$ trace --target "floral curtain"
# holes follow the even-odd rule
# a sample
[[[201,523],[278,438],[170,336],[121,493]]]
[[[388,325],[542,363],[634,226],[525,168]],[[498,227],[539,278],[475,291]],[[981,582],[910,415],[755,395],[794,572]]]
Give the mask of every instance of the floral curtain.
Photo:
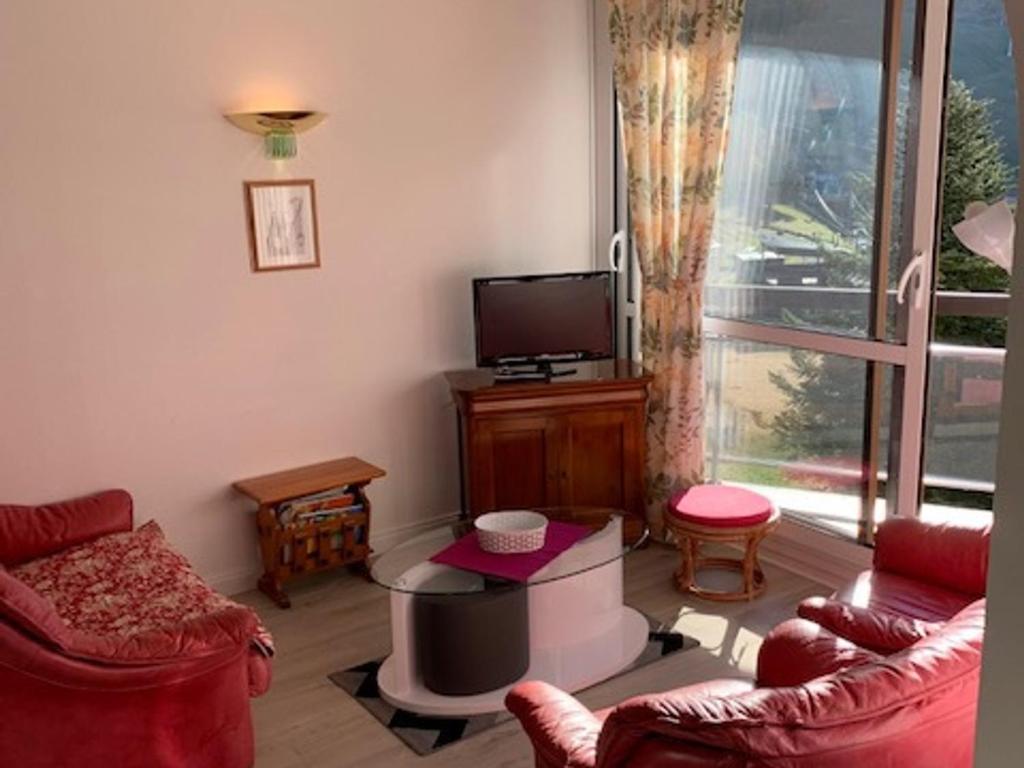
[[[610,34],[615,56],[615,82],[621,111],[633,235],[643,277],[642,353],[645,366],[654,376],[648,409],[646,498],[648,518],[655,534],[660,536],[664,506],[672,493],[704,480],[704,453],[702,332],[702,292],[713,225],[715,197],[724,154],[744,4],[743,0],[610,0]]]

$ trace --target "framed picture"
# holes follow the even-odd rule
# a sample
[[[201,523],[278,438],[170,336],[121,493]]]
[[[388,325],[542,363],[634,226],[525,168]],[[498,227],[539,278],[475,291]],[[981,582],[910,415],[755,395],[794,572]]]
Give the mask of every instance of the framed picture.
[[[271,271],[289,269],[319,267],[320,261],[314,180],[254,181],[245,182],[245,198],[252,256],[253,271]]]

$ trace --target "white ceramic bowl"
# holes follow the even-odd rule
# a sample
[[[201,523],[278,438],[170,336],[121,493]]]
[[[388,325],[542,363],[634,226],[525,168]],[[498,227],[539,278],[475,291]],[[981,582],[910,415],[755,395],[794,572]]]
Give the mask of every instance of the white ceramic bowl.
[[[513,554],[534,552],[539,550],[544,546],[548,521],[544,515],[529,511],[505,511],[484,514],[475,520],[479,544],[484,551],[499,554]]]

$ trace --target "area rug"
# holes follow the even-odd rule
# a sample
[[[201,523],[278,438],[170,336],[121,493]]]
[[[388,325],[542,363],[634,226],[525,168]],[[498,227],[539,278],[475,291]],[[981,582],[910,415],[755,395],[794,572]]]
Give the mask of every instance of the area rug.
[[[393,707],[381,698],[377,683],[377,672],[385,659],[377,659],[329,675],[328,679],[350,695],[383,725],[418,755],[425,756],[474,736],[510,719],[511,715],[505,712],[459,717],[444,717],[424,716]],[[667,629],[647,615],[650,631],[647,647],[633,664],[615,677],[627,674],[667,656],[697,647],[698,641]]]

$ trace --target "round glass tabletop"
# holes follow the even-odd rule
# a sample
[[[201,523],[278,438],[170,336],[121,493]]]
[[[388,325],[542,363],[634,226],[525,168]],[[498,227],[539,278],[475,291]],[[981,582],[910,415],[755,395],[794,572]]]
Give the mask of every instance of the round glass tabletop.
[[[647,542],[648,527],[620,511],[609,509],[582,507],[535,509],[553,522],[565,523],[590,529],[590,533],[534,572],[525,582],[432,562],[432,558],[456,542],[474,532],[472,520],[463,520],[426,531],[374,558],[371,564],[370,575],[373,581],[389,590],[417,595],[466,595],[501,589],[521,589],[575,576],[622,559],[630,552]]]

